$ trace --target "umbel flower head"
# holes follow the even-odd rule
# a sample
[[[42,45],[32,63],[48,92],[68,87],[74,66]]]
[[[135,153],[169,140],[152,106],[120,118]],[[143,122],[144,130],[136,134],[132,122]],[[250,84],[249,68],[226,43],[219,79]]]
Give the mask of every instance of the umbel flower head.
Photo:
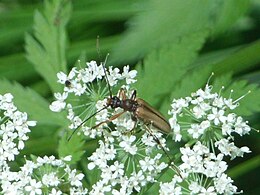
[[[32,195],[39,194],[48,194],[52,195],[71,194],[76,194],[80,195],[83,194],[87,194],[87,189],[83,188],[82,180],[84,176],[82,173],[77,173],[76,169],[71,169],[66,163],[66,161],[71,160],[69,156],[61,160],[57,159],[53,156],[45,156],[43,157],[33,157],[33,160],[26,160],[24,165],[20,169],[20,171],[16,172],[10,171],[8,167],[5,168],[0,177],[2,192],[4,194],[12,194],[21,195],[28,194]]]
[[[69,129],[77,130],[89,138],[98,139],[99,146],[93,154],[88,159],[89,161],[88,166],[89,170],[98,169],[100,172],[99,179],[92,187],[89,193],[96,194],[110,192],[121,194],[130,194],[135,191],[140,192],[141,188],[150,183],[156,182],[160,172],[166,168],[168,162],[163,162],[161,146],[167,149],[165,143],[166,141],[159,132],[155,131],[152,125],[143,124],[142,121],[132,121],[132,113],[126,112],[121,115],[122,109],[120,108],[113,109],[109,107],[106,108],[109,95],[109,87],[113,90],[114,95],[123,91],[129,100],[134,90],[131,85],[137,80],[135,78],[138,71],[132,70],[130,71],[128,66],[123,67],[123,73],[117,68],[109,67],[105,70],[102,64],[99,65],[94,61],[87,63],[87,67],[82,69],[73,68],[68,75],[62,72],[58,73],[58,82],[64,85],[63,92],[55,94],[56,100],[50,105],[50,109],[57,112],[67,110],[67,117],[70,121]],[[153,138],[154,135],[160,141],[161,145],[160,147]],[[145,130],[148,128],[153,133],[153,137]],[[108,119],[114,116],[113,121]],[[93,128],[96,124],[102,124]],[[90,118],[97,111],[94,117]],[[118,113],[120,117],[115,117]]]
[[[245,146],[240,148],[236,147],[233,142],[235,133],[241,136],[249,133],[251,129],[247,123],[249,122],[243,120],[242,117],[238,116],[232,111],[239,106],[238,100],[228,99],[224,98],[217,93],[212,93],[212,87],[207,84],[204,90],[200,89],[189,97],[182,98],[177,100],[173,100],[171,105],[172,109],[168,113],[172,116],[169,120],[173,130],[173,139],[177,142],[183,140],[187,141],[192,140],[199,140],[205,145],[209,147],[213,152],[215,147],[222,153],[229,156],[233,159],[238,156],[243,156],[244,153],[250,152],[249,148]]]
[[[28,140],[29,137],[27,135],[30,131],[29,127],[35,126],[36,125],[36,121],[28,121],[27,118],[27,113],[23,112],[20,112],[14,104],[13,101],[13,96],[9,93],[7,93],[3,95],[0,95],[0,169],[2,170],[3,165],[4,165],[10,161],[14,160],[16,155],[18,155],[20,150],[24,149],[24,141]]]
[[[174,99],[171,105],[172,109],[168,113],[172,116],[169,120],[173,131],[173,137],[174,141],[178,142],[182,141],[186,143],[184,147],[180,148],[182,164],[179,167],[182,173],[184,180],[175,176],[171,182],[161,183],[160,188],[161,194],[182,194],[184,191],[189,194],[230,194],[239,193],[236,186],[233,185],[233,181],[225,172],[229,166],[224,160],[224,156],[229,156],[233,159],[239,156],[243,157],[244,153],[249,153],[250,151],[247,146],[240,147],[235,146],[234,139],[235,134],[242,136],[249,133],[251,129],[246,122],[239,116],[232,112],[235,108],[239,106],[238,101],[245,96],[233,101],[231,97],[227,99],[221,96],[220,94],[212,92],[212,86],[207,84],[204,90],[200,89],[196,92],[191,94],[191,96],[175,100]],[[183,188],[183,183],[187,183],[186,188]]]

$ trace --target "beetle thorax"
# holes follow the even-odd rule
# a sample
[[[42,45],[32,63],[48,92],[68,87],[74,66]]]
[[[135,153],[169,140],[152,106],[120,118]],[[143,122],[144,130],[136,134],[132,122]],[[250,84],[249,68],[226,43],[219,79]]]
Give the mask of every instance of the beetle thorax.
[[[122,100],[121,104],[121,108],[122,108],[127,111],[131,112],[135,112],[139,105],[138,104],[135,100],[129,99],[125,99],[127,100]]]
[[[135,112],[139,105],[138,104],[135,100],[130,99],[120,100],[117,96],[113,96],[113,97],[108,99],[107,104],[109,106],[114,109],[119,107],[125,110],[125,111],[134,112]]]
[[[121,101],[117,96],[113,96],[113,97],[108,99],[107,104],[107,105],[112,106],[110,107],[114,109],[120,107],[121,107]]]

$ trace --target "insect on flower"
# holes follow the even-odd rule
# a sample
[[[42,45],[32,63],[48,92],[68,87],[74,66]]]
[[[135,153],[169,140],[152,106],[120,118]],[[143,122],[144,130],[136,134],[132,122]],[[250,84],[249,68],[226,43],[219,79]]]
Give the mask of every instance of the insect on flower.
[[[132,113],[132,118],[135,122],[135,124],[133,130],[135,128],[138,121],[142,121],[145,125],[146,129],[148,130],[150,134],[152,134],[147,125],[151,125],[162,132],[166,134],[170,133],[171,129],[170,125],[163,115],[144,100],[136,97],[136,90],[134,90],[130,98],[127,98],[125,90],[121,88],[118,96],[113,96],[104,65],[106,63],[106,59],[104,64],[102,63],[105,75],[105,78],[108,85],[109,95],[109,97],[105,106],[81,122],[81,124],[76,128],[74,130],[68,139],[69,140],[70,140],[73,134],[85,123],[90,119],[103,110],[108,108],[109,107],[113,109],[120,108],[124,109],[123,110],[123,111],[114,115],[108,119],[92,127],[92,128],[96,128],[105,123],[108,123],[116,119],[126,112],[128,112]],[[156,139],[155,141],[157,142],[160,140]]]
[[[140,98],[138,98],[136,94],[137,94],[136,90],[133,91],[130,98],[127,97],[125,90],[121,88],[119,91],[118,96],[113,96],[111,88],[105,66],[107,59],[108,55],[103,63],[101,63],[108,88],[109,92],[109,96],[107,99],[106,105],[102,108],[97,111],[84,120],[77,126],[67,140],[69,141],[75,132],[85,123],[103,110],[110,108],[114,109],[119,108],[123,109],[122,111],[99,123],[90,128],[95,129],[99,127],[100,125],[109,123],[118,118],[122,115],[127,112],[131,113],[131,117],[134,122],[134,126],[131,131],[135,129],[138,123],[138,122],[142,122],[144,126],[148,133],[152,136],[154,140],[161,148],[164,152],[176,171],[180,175],[178,168],[174,165],[172,160],[161,143],[157,136],[153,134],[150,128],[151,126],[154,127],[164,134],[168,134],[172,131],[170,125],[163,115],[144,100]]]

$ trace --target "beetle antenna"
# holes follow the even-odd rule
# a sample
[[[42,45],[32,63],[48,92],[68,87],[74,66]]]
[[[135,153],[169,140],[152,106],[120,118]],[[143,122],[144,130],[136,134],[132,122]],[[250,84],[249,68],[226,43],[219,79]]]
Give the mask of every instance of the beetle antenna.
[[[110,105],[108,105],[104,107],[91,115],[86,119],[81,122],[74,130],[67,140],[67,141],[71,141],[70,140],[77,130],[86,122],[91,118],[100,112],[108,107]]]
[[[109,54],[109,53],[107,54],[105,59],[104,64],[101,60],[101,55],[99,43],[99,36],[97,36],[97,41],[96,45],[99,61],[100,61],[104,71],[106,81],[108,86],[109,91],[109,95],[111,99],[112,97],[112,93],[110,85],[108,79],[107,73],[105,67]]]
[[[97,37],[96,44],[96,48],[98,56],[99,63],[101,63],[101,55],[99,43],[99,34]]]
[[[106,81],[108,86],[109,94],[110,98],[112,98],[112,95],[111,86],[110,86],[107,74],[105,67],[105,65],[107,61],[107,59],[109,55],[109,52],[107,55],[104,63],[101,63],[102,67],[103,67]]]

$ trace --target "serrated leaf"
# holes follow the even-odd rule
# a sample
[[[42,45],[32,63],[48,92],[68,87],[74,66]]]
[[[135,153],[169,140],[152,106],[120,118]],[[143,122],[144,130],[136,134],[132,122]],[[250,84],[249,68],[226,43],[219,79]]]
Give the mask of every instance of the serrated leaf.
[[[72,157],[72,160],[67,163],[71,164],[74,164],[80,160],[85,151],[84,151],[83,147],[84,143],[84,139],[83,139],[79,136],[74,136],[68,141],[67,137],[63,135],[59,142],[58,151],[59,156],[60,158],[64,157],[63,158],[69,155],[73,156]]]
[[[170,42],[173,42],[179,39],[183,36],[187,36],[200,31],[211,30],[211,33],[223,31],[229,28],[231,24],[235,22],[248,8],[248,1],[239,1],[238,7],[236,7],[236,1],[206,1],[202,0],[198,1],[189,1],[171,0],[161,1],[154,0],[145,2],[145,9],[132,19],[129,23],[132,24],[122,40],[118,44],[113,53],[114,57],[113,61],[120,62],[121,56],[123,55],[125,61],[130,61],[134,59],[142,57],[150,51]]]
[[[204,88],[206,84],[206,83],[209,78],[211,74],[211,67],[207,66],[209,67],[206,67],[194,69],[186,74],[180,82],[175,88],[172,92],[171,97],[174,98],[179,98],[183,97],[188,96],[193,92],[197,91],[200,88]]]
[[[14,100],[15,104],[20,110],[29,114],[29,119],[31,120],[35,120],[39,123],[43,124],[60,125],[64,125],[64,123],[65,119],[60,115],[56,113],[51,112],[49,108],[49,103],[43,98],[34,91],[28,88],[23,88],[20,84],[16,83],[12,83],[6,80],[2,79],[0,82],[0,93],[2,94],[6,93],[10,93],[14,96]]]
[[[47,82],[53,92],[59,91],[60,87],[57,83],[56,73],[60,71],[66,72],[66,60],[65,56],[66,42],[66,30],[65,28],[70,14],[71,6],[70,1],[58,0],[60,1],[45,1],[45,12],[46,13],[42,14],[38,11],[35,12],[34,19],[34,37],[27,34],[25,38],[26,44],[25,48],[27,53],[27,57],[29,61],[31,61],[37,71]]]
[[[170,99],[169,95],[168,95],[178,82],[180,82],[183,76],[188,70],[190,63],[196,58],[198,50],[201,48],[204,42],[207,32],[201,32],[185,37],[179,41],[152,53],[145,59],[143,70],[140,64],[137,68],[138,73],[137,79],[138,81],[135,86],[138,91],[138,96],[143,98],[152,104],[158,103],[158,99],[162,103],[158,97],[162,96],[167,94],[166,98]]]
[[[147,8],[137,16],[133,18],[131,23],[133,24],[126,34],[122,41],[117,46],[113,53],[115,61],[120,61],[122,55],[124,56],[124,60],[130,60],[138,58],[143,56],[150,51],[164,44],[174,41],[178,41],[182,36],[186,36],[200,31],[208,29],[211,23],[208,16],[210,13],[211,5],[210,1],[189,1],[171,0],[161,1],[153,0],[151,1],[147,1],[145,6],[143,6]]]
[[[182,97],[190,96],[191,93],[198,90],[199,88],[203,88],[205,85],[211,73],[211,67],[206,67],[193,69],[189,71],[184,75],[182,77],[176,84],[169,95],[169,99],[168,97],[163,103],[161,107],[161,111],[166,114],[169,109],[170,111],[170,106],[173,99],[184,98]]]

